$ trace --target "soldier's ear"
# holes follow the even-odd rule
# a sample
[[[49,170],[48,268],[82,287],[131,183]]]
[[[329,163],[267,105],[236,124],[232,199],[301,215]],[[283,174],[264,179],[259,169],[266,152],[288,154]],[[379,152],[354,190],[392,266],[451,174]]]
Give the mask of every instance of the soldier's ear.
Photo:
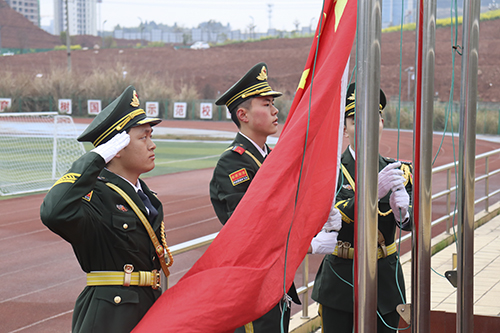
[[[247,109],[241,107],[236,111],[236,115],[239,121],[244,123],[248,123]]]

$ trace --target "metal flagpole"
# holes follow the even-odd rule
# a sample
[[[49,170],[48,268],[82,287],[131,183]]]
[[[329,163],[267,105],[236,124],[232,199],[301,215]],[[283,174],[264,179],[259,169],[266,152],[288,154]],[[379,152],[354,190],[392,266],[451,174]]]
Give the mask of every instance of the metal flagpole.
[[[473,258],[474,236],[474,189],[475,167],[475,150],[477,98],[478,43],[479,35],[480,0],[465,0],[463,7],[463,48],[461,70],[461,96],[459,138],[459,170],[457,202],[458,202],[458,226],[457,307],[457,332],[469,333],[474,331],[473,316]]]
[[[431,186],[432,176],[432,127],[434,95],[435,33],[436,0],[420,0],[418,4],[417,17],[417,25],[415,79],[415,90],[414,152],[413,161],[414,168],[413,179],[413,208],[414,224],[412,238],[412,312],[411,327],[412,332],[420,332],[425,333],[430,332],[430,287],[431,273],[430,268],[431,252],[431,222],[432,218],[431,205],[432,190]]]
[[[358,0],[357,34],[356,93],[356,134],[355,138],[356,158],[356,185],[359,190],[355,192],[355,228],[354,239],[355,245],[354,268],[354,324],[355,332],[373,332],[373,328],[377,326],[377,264],[378,192],[379,113],[374,111],[379,109],[379,98],[381,53],[380,48],[381,24],[381,0]]]

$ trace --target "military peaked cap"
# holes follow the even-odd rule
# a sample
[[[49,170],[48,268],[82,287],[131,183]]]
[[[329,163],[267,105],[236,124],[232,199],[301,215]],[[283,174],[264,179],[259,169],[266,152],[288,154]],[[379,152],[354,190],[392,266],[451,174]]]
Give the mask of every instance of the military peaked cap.
[[[252,67],[245,75],[222,95],[215,103],[217,105],[226,105],[230,112],[236,110],[237,106],[246,100],[255,97],[269,96],[278,97],[283,93],[275,91],[269,86],[267,79],[268,79],[268,72],[266,63],[261,62]]]
[[[348,88],[346,95],[346,97],[345,118],[356,115],[355,114],[355,83],[351,83]],[[385,108],[386,104],[386,97],[381,88],[380,90],[380,101],[379,110],[380,112]]]
[[[97,115],[95,119],[91,123],[77,139],[79,142],[91,142],[95,147],[108,141],[117,134],[127,130],[132,127],[147,124],[156,125],[162,121],[158,118],[148,118],[144,110],[140,108],[140,102],[134,86],[128,86],[118,98],[113,101]]]

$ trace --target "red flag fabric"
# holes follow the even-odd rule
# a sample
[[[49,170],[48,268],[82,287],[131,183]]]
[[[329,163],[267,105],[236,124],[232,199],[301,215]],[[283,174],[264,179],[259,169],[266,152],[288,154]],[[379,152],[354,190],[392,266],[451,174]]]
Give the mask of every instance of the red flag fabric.
[[[356,0],[326,0],[310,53],[286,123],[277,144],[260,169],[232,216],[203,255],[181,279],[161,296],[132,332],[231,332],[236,328],[260,317],[277,304],[291,286],[297,269],[305,257],[310,242],[326,221],[334,196],[343,127],[343,111],[346,99],[342,97],[346,90],[347,65],[356,30]]]

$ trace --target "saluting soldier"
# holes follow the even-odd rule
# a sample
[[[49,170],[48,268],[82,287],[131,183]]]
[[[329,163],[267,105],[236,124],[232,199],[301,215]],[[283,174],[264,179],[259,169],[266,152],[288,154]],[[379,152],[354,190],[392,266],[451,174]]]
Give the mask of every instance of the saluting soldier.
[[[155,118],[147,118],[134,87],[130,86],[99,114],[78,138],[78,141],[91,142],[96,147],[75,161],[69,171],[52,186],[41,206],[41,221],[52,231],[70,243],[83,271],[87,273],[87,285],[76,300],[72,323],[72,332],[130,332],[161,294],[159,273],[161,268],[168,275],[168,266],[172,264],[172,259],[168,251],[165,239],[162,203],[138,176],[153,169],[155,165],[155,145],[151,138],[153,127],[162,120]]]
[[[349,140],[349,146],[342,155],[335,206],[341,214],[342,226],[338,234],[338,242],[332,254],[326,255],[318,271],[313,289],[312,298],[320,304],[323,333],[351,333],[353,326],[353,272],[354,230],[355,192],[361,190],[355,187],[355,83],[348,87],[346,99],[344,137]],[[377,332],[393,332],[399,323],[399,316],[396,310],[397,304],[405,304],[405,284],[394,238],[397,225],[404,230],[411,230],[412,224],[410,199],[412,191],[412,168],[410,164],[379,156],[378,195],[378,292],[377,312],[382,316],[383,322],[378,315]],[[380,108],[375,111],[379,113],[379,139],[383,130],[383,122],[382,111],[386,104],[385,94],[380,89]]]
[[[283,93],[272,90],[268,82],[268,69],[266,63],[259,63],[254,66],[237,82],[216,101],[216,105],[226,105],[231,114],[231,118],[238,127],[239,131],[230,147],[222,154],[215,168],[210,185],[210,198],[215,211],[221,223],[226,224],[244,195],[266,157],[272,151],[266,143],[268,136],[276,133],[278,129],[278,110],[274,105],[274,99]],[[279,302],[276,306],[263,316],[239,328],[234,332],[251,332],[260,333],[281,332],[283,302]],[[289,307],[283,316],[284,332],[288,332],[290,313]],[[293,285],[287,294],[298,304],[300,304],[294,285]]]

